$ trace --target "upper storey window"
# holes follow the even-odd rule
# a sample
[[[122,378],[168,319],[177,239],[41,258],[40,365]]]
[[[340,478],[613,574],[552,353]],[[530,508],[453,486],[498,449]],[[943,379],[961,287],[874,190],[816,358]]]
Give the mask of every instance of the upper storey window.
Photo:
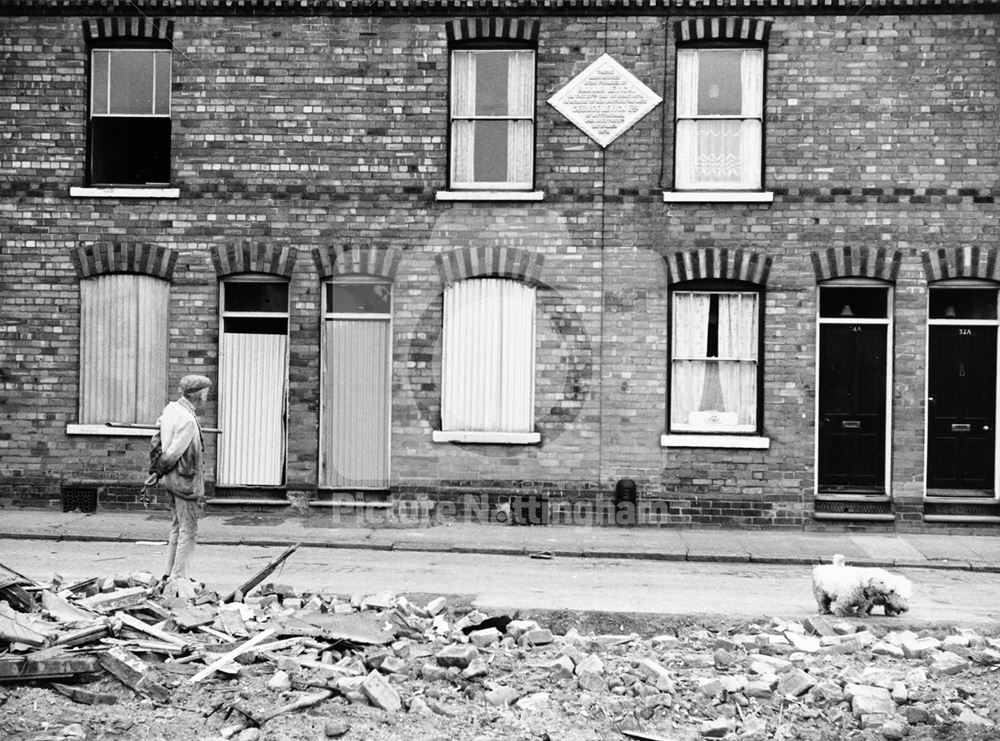
[[[170,149],[171,127],[170,93],[171,89],[171,53],[170,49],[124,47],[116,46],[107,48],[92,48],[90,63],[89,180],[91,185],[143,185],[166,184],[170,179]]]
[[[532,187],[534,162],[535,50],[520,48],[464,48],[451,51],[451,164],[450,187],[454,189],[499,190],[527,190]]]
[[[664,200],[699,200],[699,195],[714,195],[716,200],[735,200],[746,198],[756,201],[770,200],[770,193],[763,193],[765,58],[771,22],[747,18],[717,18],[681,20],[674,25],[677,54],[675,94],[674,181],[675,196]]]
[[[733,189],[754,190],[762,188],[762,172],[764,52],[762,48],[687,48],[678,50],[677,82],[676,167],[676,188],[681,189]]]

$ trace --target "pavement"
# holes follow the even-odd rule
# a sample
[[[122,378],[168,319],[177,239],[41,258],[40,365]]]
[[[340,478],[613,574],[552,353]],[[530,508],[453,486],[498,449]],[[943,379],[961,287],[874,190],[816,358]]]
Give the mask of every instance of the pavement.
[[[407,528],[404,521],[348,523],[321,516],[233,514],[206,514],[199,522],[198,543],[208,545],[288,545],[296,543],[306,547],[372,550],[521,555],[673,561],[784,564],[811,564],[829,561],[833,554],[842,553],[850,564],[888,567],[942,569],[1000,573],[1000,534],[811,532],[783,530],[680,529],[656,527],[609,527],[564,525],[528,526],[459,522],[428,526],[426,520]],[[66,541],[142,542],[166,540],[169,529],[169,513],[164,511],[83,513],[6,507],[0,510],[0,539],[36,539]]]

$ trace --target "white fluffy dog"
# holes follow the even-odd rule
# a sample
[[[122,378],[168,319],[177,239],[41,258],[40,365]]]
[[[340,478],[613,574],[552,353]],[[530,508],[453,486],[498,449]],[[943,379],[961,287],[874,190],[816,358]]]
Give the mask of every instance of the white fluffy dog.
[[[815,566],[813,570],[813,590],[820,612],[824,614],[832,613],[840,617],[852,615],[864,616],[870,614],[874,606],[882,605],[887,616],[895,616],[908,611],[912,585],[908,579],[879,568],[867,568],[847,566],[842,555],[838,554],[833,557],[832,563]]]

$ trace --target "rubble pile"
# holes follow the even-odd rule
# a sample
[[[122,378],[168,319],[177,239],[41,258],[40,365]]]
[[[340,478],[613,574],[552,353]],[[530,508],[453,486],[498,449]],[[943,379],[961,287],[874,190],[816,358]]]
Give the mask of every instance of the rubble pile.
[[[438,598],[418,600],[392,594],[352,595],[297,593],[279,583],[263,583],[275,562],[249,582],[225,596],[190,585],[165,589],[146,573],[68,584],[40,584],[0,569],[0,739],[236,739],[240,741],[293,738],[422,739],[638,739],[675,741],[701,739],[993,739],[1000,733],[1000,640],[968,629],[894,630],[881,621],[816,617],[797,622],[773,619],[761,624],[682,626],[661,635],[587,633],[572,627],[557,635],[538,618],[488,614]]]

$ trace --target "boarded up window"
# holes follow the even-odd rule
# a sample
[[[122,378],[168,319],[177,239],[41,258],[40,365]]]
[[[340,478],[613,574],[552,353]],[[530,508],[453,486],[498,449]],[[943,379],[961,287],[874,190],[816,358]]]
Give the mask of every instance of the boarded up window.
[[[443,343],[442,430],[449,431],[533,432],[534,410],[535,289],[513,280],[499,279],[470,279],[451,285],[445,292]]]
[[[167,384],[169,282],[148,276],[116,274],[90,278],[81,282],[80,380],[80,422],[86,424],[111,422],[148,423],[155,421],[166,402]]]

